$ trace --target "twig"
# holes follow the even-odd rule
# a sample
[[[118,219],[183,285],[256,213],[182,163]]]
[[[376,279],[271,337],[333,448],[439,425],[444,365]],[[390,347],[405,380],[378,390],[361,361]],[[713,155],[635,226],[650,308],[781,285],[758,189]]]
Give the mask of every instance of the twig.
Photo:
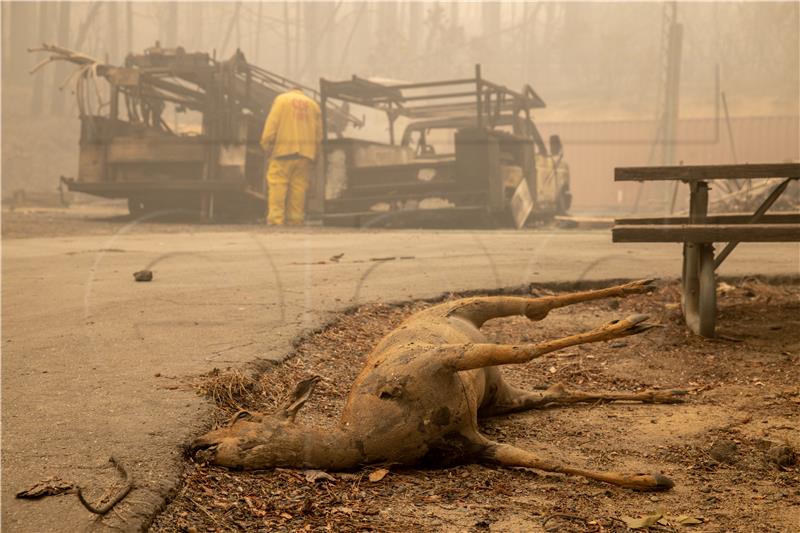
[[[195,506],[208,516],[213,522],[221,526],[222,525],[216,517],[204,506],[189,496],[187,496],[188,500],[192,502]]]
[[[133,487],[133,482],[123,465],[120,463],[112,456],[110,461],[117,469],[121,474],[126,482],[125,486],[121,489],[117,495],[102,507],[96,508],[84,498],[81,487],[76,487],[77,496],[82,505],[89,511],[95,514],[102,515],[106,514],[130,492]]]
[[[542,528],[548,531],[555,531],[559,529],[553,529],[549,530],[545,527],[549,521],[555,518],[563,518],[569,520],[573,520],[582,522],[587,531],[597,531],[598,528],[588,529],[590,523],[585,518],[575,515],[560,513],[555,514],[551,514],[545,518],[542,524]]]

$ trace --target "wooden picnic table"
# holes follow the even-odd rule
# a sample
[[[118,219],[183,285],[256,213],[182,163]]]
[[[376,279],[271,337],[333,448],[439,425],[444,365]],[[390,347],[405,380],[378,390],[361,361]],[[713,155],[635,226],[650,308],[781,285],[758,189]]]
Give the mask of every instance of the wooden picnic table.
[[[633,167],[615,168],[615,181],[678,181],[688,184],[690,189],[689,216],[646,217],[617,219],[612,230],[613,242],[683,242],[682,307],[687,325],[693,332],[706,337],[714,337],[716,321],[716,286],[715,271],[740,242],[800,242],[800,213],[767,214],[766,212],[784,192],[791,181],[800,179],[800,163],[784,163],[780,164],[707,165],[701,166]],[[772,190],[753,214],[708,215],[708,180],[737,180],[754,178],[783,178]],[[727,242],[726,246],[715,257],[714,242]]]

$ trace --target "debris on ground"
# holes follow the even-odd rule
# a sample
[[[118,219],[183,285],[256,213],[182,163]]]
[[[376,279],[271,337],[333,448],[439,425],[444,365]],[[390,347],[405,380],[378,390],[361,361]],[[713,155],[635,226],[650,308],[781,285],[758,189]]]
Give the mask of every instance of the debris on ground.
[[[679,531],[693,519],[704,522],[685,531],[795,532],[800,516],[800,471],[796,463],[775,467],[789,455],[777,445],[798,449],[797,416],[800,393],[800,283],[769,284],[753,277],[729,282],[736,288],[719,300],[719,329],[723,335],[736,335],[742,342],[700,338],[687,332],[680,313],[666,307],[680,302],[680,283],[668,283],[651,295],[633,296],[614,305],[604,301],[554,310],[541,323],[515,317],[490,321],[482,328],[491,342],[536,342],[585,330],[635,312],[648,314],[665,327],[626,340],[627,346],[615,347],[603,342],[520,365],[506,365],[502,371],[515,386],[535,391],[557,382],[578,390],[631,390],[689,388],[687,402],[676,406],[615,404],[597,410],[591,405],[518,414],[480,421],[485,435],[548,455],[560,453],[587,467],[631,471],[654,466],[676,481],[676,491],[655,495],[614,488],[595,482],[529,470],[470,465],[439,469],[393,467],[379,482],[369,482],[370,470],[328,474],[334,479],[309,479],[307,472],[281,469],[257,472],[237,472],[189,462],[181,492],[150,528],[155,533],[180,530],[363,531],[399,532],[418,531],[581,531],[629,532],[620,516],[641,517],[652,508],[664,509],[670,525],[651,525],[650,531]],[[322,428],[335,426],[352,382],[375,343],[412,313],[430,305],[423,301],[399,305],[367,304],[342,314],[326,327],[297,341],[291,358],[253,377],[224,368],[197,379],[195,385],[218,404],[216,419],[221,424],[240,408],[270,412],[282,404],[293,384],[310,375],[324,376],[297,421]],[[730,441],[736,445],[735,463],[722,463],[708,453],[718,441]],[[778,337],[768,326],[776,323],[785,324]],[[534,294],[554,294],[544,287],[531,287]]]
[[[22,499],[39,499],[48,496],[76,493],[79,501],[87,510],[94,514],[105,515],[127,496],[133,487],[133,482],[126,469],[116,458],[112,456],[109,461],[118,471],[121,475],[124,482],[123,487],[117,491],[116,495],[101,505],[94,505],[88,502],[84,496],[82,487],[76,484],[64,481],[57,477],[52,477],[35,485],[29,489],[18,492],[15,497]]]
[[[797,454],[791,446],[784,444],[777,444],[770,447],[767,451],[767,456],[770,461],[779,467],[785,468],[794,465],[797,460]]]
[[[153,272],[150,270],[142,270],[133,273],[135,281],[140,282],[150,282],[153,278]]]
[[[370,473],[368,477],[369,481],[374,483],[380,481],[385,478],[389,471],[388,469],[382,468],[374,471]]]
[[[624,516],[621,519],[630,530],[649,530],[652,528],[657,528],[662,531],[666,528],[670,528],[669,531],[674,531],[670,526],[686,526],[699,525],[704,523],[704,519],[699,517],[694,517],[689,515],[667,516],[663,510],[658,510],[650,514],[636,518]]]
[[[715,442],[709,450],[709,454],[712,458],[721,463],[732,463],[736,462],[738,449],[736,443],[732,441],[723,439]]]
[[[28,489],[16,493],[16,498],[25,499],[38,499],[47,496],[60,495],[74,490],[75,486],[71,483],[64,481],[57,477],[52,477],[39,483]]]
[[[209,372],[199,377],[194,388],[198,393],[208,398],[218,406],[228,411],[232,414],[237,411],[248,408],[254,405],[261,388],[258,380],[250,373],[237,369],[229,369],[222,371],[218,368],[214,368]]]
[[[319,470],[306,470],[304,472],[306,481],[313,483],[320,481],[336,481],[336,478],[329,474],[323,471]]]

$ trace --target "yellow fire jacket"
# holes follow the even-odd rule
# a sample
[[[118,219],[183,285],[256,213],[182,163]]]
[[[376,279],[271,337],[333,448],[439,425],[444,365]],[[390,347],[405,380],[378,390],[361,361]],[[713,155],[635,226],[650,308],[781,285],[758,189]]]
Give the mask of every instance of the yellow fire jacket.
[[[321,112],[318,104],[297,89],[279,95],[274,101],[263,130],[260,144],[269,158],[298,155],[315,161],[322,135]]]

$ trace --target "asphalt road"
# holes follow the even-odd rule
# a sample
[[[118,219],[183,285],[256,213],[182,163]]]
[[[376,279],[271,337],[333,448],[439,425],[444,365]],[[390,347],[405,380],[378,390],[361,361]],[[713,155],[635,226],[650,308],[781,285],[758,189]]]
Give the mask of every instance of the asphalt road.
[[[206,425],[211,406],[184,384],[187,378],[213,369],[241,365],[257,358],[280,359],[286,356],[296,335],[321,325],[343,308],[366,301],[395,301],[436,296],[446,292],[497,288],[525,284],[650,277],[678,277],[681,261],[678,245],[612,245],[609,231],[323,231],[312,229],[281,231],[250,227],[223,231],[199,226],[180,231],[143,232],[122,224],[114,234],[4,239],[2,249],[2,531],[69,532],[107,528],[81,507],[73,494],[26,502],[15,499],[13,494],[53,475],[85,486],[90,500],[97,500],[118,477],[108,460],[112,454],[128,466],[135,479],[135,490],[105,521],[132,530],[147,522],[178,486],[182,446]],[[800,250],[797,244],[742,244],[721,268],[721,275],[798,275]],[[156,273],[151,283],[135,283],[131,273],[147,267]],[[336,263],[329,258],[344,253]]]

